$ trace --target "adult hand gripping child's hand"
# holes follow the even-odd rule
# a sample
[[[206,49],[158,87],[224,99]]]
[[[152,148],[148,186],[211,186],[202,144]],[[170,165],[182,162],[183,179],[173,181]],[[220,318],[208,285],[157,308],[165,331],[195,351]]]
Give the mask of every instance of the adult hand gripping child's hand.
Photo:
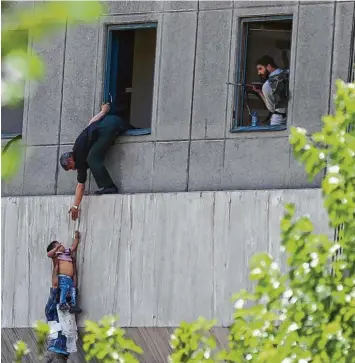
[[[74,206],[70,208],[68,212],[70,215],[71,213],[71,217],[73,221],[76,221],[79,215],[79,209],[78,207],[74,207]]]

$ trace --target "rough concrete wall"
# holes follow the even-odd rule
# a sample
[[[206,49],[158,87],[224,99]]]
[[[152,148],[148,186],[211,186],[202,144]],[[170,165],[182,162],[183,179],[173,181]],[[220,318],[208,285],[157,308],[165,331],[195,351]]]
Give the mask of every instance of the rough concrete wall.
[[[279,223],[285,202],[296,202],[300,213],[310,215],[318,231],[332,235],[327,226],[327,218],[322,208],[321,194],[319,189],[287,190],[122,195],[85,198],[80,225],[82,236],[78,258],[80,304],[84,310],[81,319],[98,319],[107,314],[118,314],[122,325],[130,327],[176,327],[182,320],[191,321],[202,315],[207,318],[217,318],[220,327],[230,324],[232,310],[231,295],[243,288],[251,288],[248,278],[248,259],[257,252],[268,251],[280,261],[279,242]],[[44,308],[50,287],[51,263],[46,256],[46,248],[51,240],[58,239],[67,245],[71,242],[74,226],[68,219],[67,211],[73,198],[65,196],[2,198],[2,327],[29,327],[38,319],[44,319]]]
[[[309,184],[302,168],[294,161],[288,141],[289,131],[234,134],[230,133],[234,100],[233,88],[227,86],[226,81],[233,80],[236,69],[236,49],[239,36],[239,19],[248,16],[293,14],[294,26],[291,56],[291,84],[292,94],[289,111],[289,125],[305,126],[310,132],[319,129],[321,115],[329,111],[336,77],[347,78],[350,62],[354,1],[337,2],[331,1],[233,1],[165,2],[155,1],[127,2],[107,2],[107,14],[103,14],[99,24],[84,25],[74,28],[63,28],[53,38],[35,46],[48,65],[46,80],[36,89],[29,84],[30,100],[24,118],[24,138],[27,145],[25,165],[14,181],[3,188],[3,195],[33,195],[72,194],[75,184],[75,174],[67,175],[56,166],[59,153],[70,149],[76,137],[99,106],[102,92],[105,50],[105,25],[110,24],[156,21],[158,25],[152,120],[152,135],[121,138],[107,157],[108,167],[122,193],[285,188],[313,187],[319,185],[320,178]],[[89,189],[97,189],[93,179]]]

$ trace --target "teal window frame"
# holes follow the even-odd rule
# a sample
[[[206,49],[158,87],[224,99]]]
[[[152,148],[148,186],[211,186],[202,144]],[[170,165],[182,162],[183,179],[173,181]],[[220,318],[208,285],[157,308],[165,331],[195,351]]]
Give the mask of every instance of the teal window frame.
[[[146,22],[142,23],[127,24],[113,25],[109,25],[107,28],[107,49],[105,69],[104,82],[104,102],[110,102],[117,97],[116,83],[115,81],[118,75],[117,71],[117,67],[113,67],[112,65],[117,62],[118,57],[119,53],[119,43],[117,39],[113,36],[113,32],[124,30],[132,30],[146,28],[157,28],[157,22]],[[130,136],[147,135],[151,134],[151,127],[149,128],[140,128],[129,130],[124,135]]]
[[[240,34],[237,48],[238,52],[236,67],[235,85],[238,84],[244,84],[246,76],[247,49],[248,45],[248,41],[249,23],[275,21],[290,20],[293,22],[293,15],[280,15],[278,16],[250,17],[241,19],[240,24]],[[242,122],[242,114],[244,107],[245,97],[243,89],[240,87],[236,87],[235,92],[232,127],[230,131],[231,133],[252,132],[283,131],[287,129],[287,125],[277,125],[273,126],[269,125],[261,126],[239,126]]]

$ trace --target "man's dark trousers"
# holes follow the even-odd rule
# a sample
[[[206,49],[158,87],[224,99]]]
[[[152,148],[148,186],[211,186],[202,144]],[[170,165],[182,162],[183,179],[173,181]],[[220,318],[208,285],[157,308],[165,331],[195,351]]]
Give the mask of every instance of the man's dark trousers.
[[[112,145],[117,136],[128,129],[128,126],[122,118],[112,115],[108,115],[98,122],[98,138],[92,146],[87,158],[87,162],[95,180],[99,188],[110,187],[115,185],[104,164],[105,158],[105,154]]]

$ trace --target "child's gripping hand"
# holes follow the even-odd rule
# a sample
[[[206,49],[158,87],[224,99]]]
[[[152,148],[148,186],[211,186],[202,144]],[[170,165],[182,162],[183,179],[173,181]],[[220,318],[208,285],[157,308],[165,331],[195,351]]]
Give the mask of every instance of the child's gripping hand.
[[[75,239],[76,239],[80,240],[81,236],[80,232],[79,231],[75,231]]]

